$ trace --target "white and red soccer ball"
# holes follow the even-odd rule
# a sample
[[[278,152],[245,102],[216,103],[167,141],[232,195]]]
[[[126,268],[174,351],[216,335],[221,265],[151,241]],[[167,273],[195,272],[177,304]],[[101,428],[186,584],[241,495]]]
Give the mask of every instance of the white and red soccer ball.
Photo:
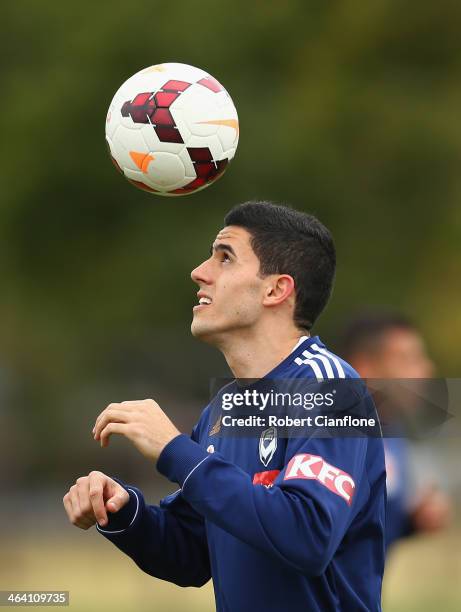
[[[229,161],[234,157],[238,143],[239,129],[237,112],[230,96],[219,82],[201,69],[178,63],[167,63],[149,67],[140,71],[127,80],[117,91],[109,107],[106,123],[106,138],[112,160],[119,171],[135,186],[158,195],[171,196],[185,195],[207,187],[222,175]]]

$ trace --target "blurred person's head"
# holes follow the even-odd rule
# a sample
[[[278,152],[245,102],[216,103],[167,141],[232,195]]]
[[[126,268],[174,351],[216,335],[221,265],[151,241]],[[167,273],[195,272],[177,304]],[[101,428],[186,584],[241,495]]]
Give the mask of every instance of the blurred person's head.
[[[198,296],[203,303],[195,307],[191,327],[193,335],[210,343],[223,346],[230,336],[248,339],[254,334],[293,334],[308,333],[330,298],[335,271],[336,257],[332,236],[326,227],[313,216],[287,207],[266,202],[248,202],[232,208],[224,220],[224,228],[219,231],[212,245],[210,257],[192,271],[191,278],[201,287]]]
[[[342,347],[343,355],[363,378],[430,378],[434,373],[434,365],[428,354],[426,346],[421,334],[412,322],[401,314],[390,312],[368,312],[355,317],[348,324],[343,332]]]
[[[432,423],[434,417],[439,418],[439,412],[432,407],[442,401],[438,396],[439,388],[428,379],[434,374],[434,364],[430,359],[423,339],[419,331],[409,319],[398,313],[378,311],[361,314],[353,318],[344,330],[342,340],[342,352],[344,357],[357,371],[362,378],[368,379],[373,389],[373,397],[382,421],[388,426],[402,428],[404,421],[407,433],[413,435],[426,425]]]

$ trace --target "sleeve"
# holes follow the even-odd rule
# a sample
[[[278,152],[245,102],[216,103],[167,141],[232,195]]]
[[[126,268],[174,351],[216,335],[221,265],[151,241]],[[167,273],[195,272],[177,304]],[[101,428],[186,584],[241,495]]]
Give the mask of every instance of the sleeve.
[[[204,518],[196,512],[185,499],[180,490],[168,496],[161,501],[159,506],[147,505],[141,491],[114,478],[118,482],[127,489],[130,495],[129,503],[117,513],[108,515],[109,522],[103,530],[97,523],[96,530],[109,540],[119,549],[133,559],[140,569],[152,576],[183,586],[202,586],[210,579],[211,573]],[[196,446],[197,427],[191,437],[183,436]]]
[[[288,441],[284,467],[270,488],[260,484],[254,485],[249,475],[237,466],[223,459],[218,453],[208,454],[197,444],[185,436],[178,436],[163,450],[157,465],[159,471],[182,487],[182,495],[198,513],[245,543],[277,559],[282,563],[310,575],[322,574],[338,547],[355,515],[358,511],[358,490],[364,488],[367,496],[370,488],[366,473],[367,438],[340,438],[316,439],[294,438]]]

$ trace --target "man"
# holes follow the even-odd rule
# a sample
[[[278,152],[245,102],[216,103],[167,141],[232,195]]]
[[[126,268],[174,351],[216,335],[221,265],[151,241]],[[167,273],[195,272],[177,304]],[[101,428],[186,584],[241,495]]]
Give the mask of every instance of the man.
[[[108,405],[96,420],[93,437],[106,447],[113,432],[127,436],[150,461],[155,461],[159,472],[180,486],[180,490],[161,501],[159,506],[146,505],[140,490],[98,472],[79,478],[63,499],[70,522],[85,530],[97,522],[96,528],[149,574],[185,586],[201,586],[212,577],[218,611],[379,611],[384,558],[384,520],[385,476],[383,448],[381,438],[321,437],[278,439],[275,428],[257,438],[220,436],[220,424],[211,415],[212,403],[204,411],[191,436],[181,434],[153,400]],[[357,379],[357,373],[345,362],[328,351],[318,337],[308,335],[330,296],[335,270],[335,250],[331,234],[316,218],[286,207],[262,202],[251,202],[232,208],[213,244],[210,257],[191,272],[198,289],[199,304],[193,308],[192,334],[222,351],[236,379]]]
[[[342,349],[344,355],[364,379],[420,379],[429,378],[434,375],[434,365],[428,355],[424,341],[418,330],[408,319],[396,313],[375,311],[361,314],[354,318],[345,329]],[[447,496],[433,483],[429,484],[419,493],[414,491],[409,467],[409,446],[403,431],[401,437],[389,437],[384,439],[385,456],[387,477],[386,540],[387,549],[401,538],[417,533],[426,533],[440,530],[448,524],[451,512],[451,505]],[[417,423],[419,403],[410,405],[397,401],[399,414],[394,414],[391,419]]]

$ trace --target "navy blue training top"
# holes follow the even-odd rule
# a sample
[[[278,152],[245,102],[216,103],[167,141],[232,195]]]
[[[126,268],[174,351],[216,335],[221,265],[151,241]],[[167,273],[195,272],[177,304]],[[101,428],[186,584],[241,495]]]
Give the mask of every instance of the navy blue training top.
[[[217,611],[222,612],[287,612],[380,611],[382,578],[384,569],[385,475],[383,445],[381,437],[304,437],[278,438],[272,432],[262,448],[258,437],[220,436],[210,402],[190,436],[182,434],[172,440],[163,450],[157,464],[158,471],[180,486],[179,490],[163,499],[159,505],[148,505],[138,487],[124,484],[130,494],[130,502],[117,513],[108,515],[109,521],[104,529],[97,525],[97,530],[131,558],[146,573],[182,586],[200,586],[213,579]],[[357,379],[358,375],[349,364],[330,352],[317,336],[303,340],[293,352],[265,377],[281,379]]]

